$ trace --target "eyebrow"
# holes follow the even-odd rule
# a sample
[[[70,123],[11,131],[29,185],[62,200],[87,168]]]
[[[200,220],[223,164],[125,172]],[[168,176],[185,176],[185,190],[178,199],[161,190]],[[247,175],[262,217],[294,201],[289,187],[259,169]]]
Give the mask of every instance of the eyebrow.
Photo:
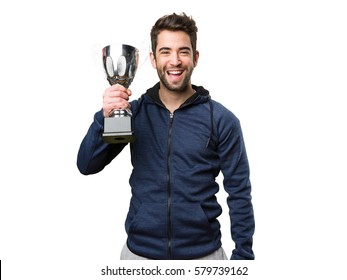
[[[159,52],[162,51],[171,50],[171,48],[167,47],[163,47],[158,50]],[[191,48],[187,47],[182,47],[178,49],[181,50],[187,50],[191,51]]]

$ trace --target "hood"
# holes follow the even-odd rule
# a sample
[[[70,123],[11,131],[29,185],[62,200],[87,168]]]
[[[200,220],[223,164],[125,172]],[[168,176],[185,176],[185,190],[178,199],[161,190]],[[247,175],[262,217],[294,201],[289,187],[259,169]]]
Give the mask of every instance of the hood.
[[[196,92],[181,105],[182,108],[182,106],[186,106],[192,104],[197,104],[204,103],[211,99],[210,95],[208,90],[205,89],[201,86],[192,85],[193,88]],[[159,82],[151,88],[147,90],[143,97],[147,97],[157,104],[161,106],[165,107],[161,100],[159,96],[160,82]]]

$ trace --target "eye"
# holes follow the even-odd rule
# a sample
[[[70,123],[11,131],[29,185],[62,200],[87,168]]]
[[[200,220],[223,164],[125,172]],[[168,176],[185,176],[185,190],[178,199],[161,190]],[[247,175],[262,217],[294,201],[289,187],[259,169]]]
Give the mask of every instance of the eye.
[[[170,53],[171,52],[167,49],[163,49],[158,52],[162,55],[169,55]]]
[[[190,55],[190,50],[181,50],[180,53],[182,55]]]

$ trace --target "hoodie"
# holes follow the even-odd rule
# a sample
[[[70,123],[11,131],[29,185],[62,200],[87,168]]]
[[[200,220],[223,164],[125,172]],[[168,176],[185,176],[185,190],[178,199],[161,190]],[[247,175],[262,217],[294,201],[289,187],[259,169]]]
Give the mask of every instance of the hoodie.
[[[239,120],[235,115],[219,103],[211,99],[209,92],[202,87],[192,86],[197,92],[173,113],[166,109],[159,99],[159,82],[137,100],[131,102],[135,137],[135,142],[131,143],[131,158],[133,169],[129,180],[132,195],[125,223],[125,228],[128,236],[127,245],[133,253],[151,259],[193,259],[205,256],[221,247],[221,233],[218,218],[223,211],[215,196],[219,189],[216,178],[222,171],[224,188],[228,194],[227,202],[229,209],[231,234],[235,246],[230,259],[254,259],[252,243],[255,224],[251,199],[251,186],[249,178],[249,166]],[[94,120],[81,144],[78,154],[77,163],[80,172],[85,175],[99,172],[115,158],[127,144],[107,144],[102,141],[103,123],[102,110],[95,114]]]

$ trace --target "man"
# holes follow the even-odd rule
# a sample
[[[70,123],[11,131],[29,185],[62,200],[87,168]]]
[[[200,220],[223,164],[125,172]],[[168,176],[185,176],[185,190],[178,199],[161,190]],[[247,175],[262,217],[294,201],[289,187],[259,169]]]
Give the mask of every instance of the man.
[[[224,187],[228,194],[228,203],[231,222],[231,232],[235,246],[230,259],[254,259],[252,248],[252,241],[254,230],[254,222],[248,162],[239,121],[230,111],[210,98],[209,92],[202,87],[191,84],[191,75],[199,60],[199,53],[196,49],[197,29],[194,20],[183,13],[182,15],[173,14],[162,17],[156,22],[151,31],[152,51],[150,55],[152,65],[157,70],[160,82],[143,94],[139,100],[128,102],[131,91],[117,84],[106,89],[103,98],[103,109],[95,114],[94,120],[80,147],[77,163],[81,174],[91,174],[99,172],[119,154],[127,144],[105,144],[102,139],[104,117],[108,117],[114,109],[132,108],[134,122],[134,131],[136,139],[131,145],[131,157],[133,169],[130,179],[132,196],[125,226],[128,237],[120,259],[227,259],[221,244],[220,225],[217,218],[222,212],[215,195],[220,188],[215,180],[221,170],[224,176]]]

